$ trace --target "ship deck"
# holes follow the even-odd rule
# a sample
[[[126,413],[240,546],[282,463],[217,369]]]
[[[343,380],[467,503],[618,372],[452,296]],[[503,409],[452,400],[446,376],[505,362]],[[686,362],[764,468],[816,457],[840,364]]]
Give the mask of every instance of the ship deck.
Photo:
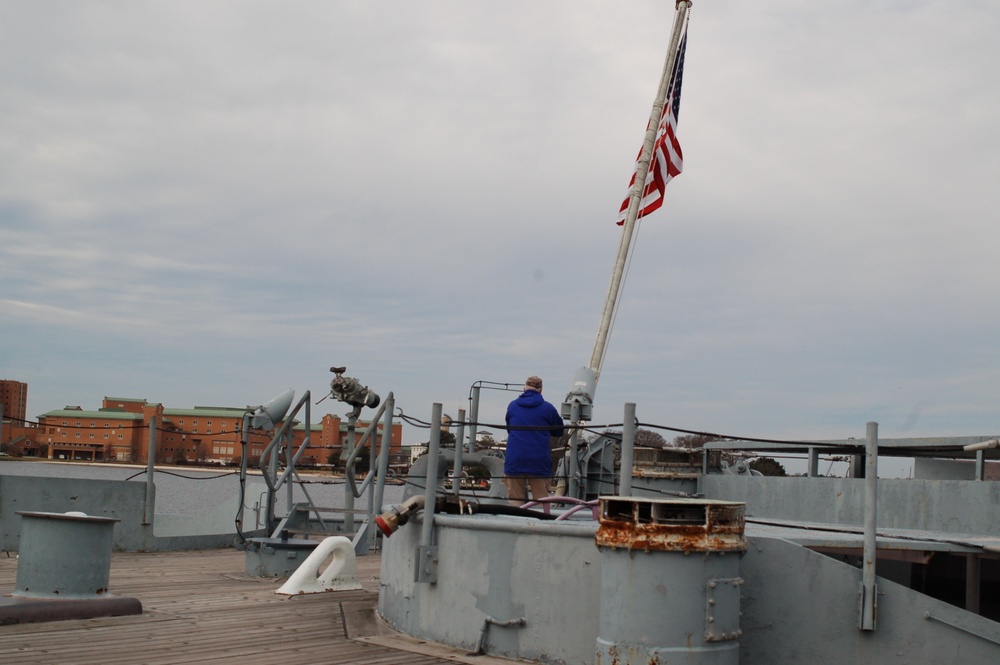
[[[24,665],[173,665],[202,663],[293,662],[298,665],[347,663],[435,665],[459,662],[487,665],[512,662],[485,656],[470,656],[464,652],[398,635],[374,619],[380,559],[378,553],[358,558],[358,573],[365,589],[286,597],[275,593],[281,582],[244,574],[244,553],[230,549],[168,553],[114,553],[111,564],[110,593],[140,600],[143,610],[141,615],[0,625],[0,662]],[[17,556],[0,552],[0,590],[8,594],[16,588]]]

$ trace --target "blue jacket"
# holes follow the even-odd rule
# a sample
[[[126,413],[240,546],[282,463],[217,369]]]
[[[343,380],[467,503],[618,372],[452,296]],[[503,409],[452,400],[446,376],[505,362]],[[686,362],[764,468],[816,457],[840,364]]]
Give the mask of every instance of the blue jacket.
[[[509,429],[506,450],[504,472],[508,475],[551,477],[552,468],[549,438],[562,436],[564,432],[563,421],[555,407],[544,400],[539,391],[527,390],[509,404],[506,415],[506,423]],[[546,429],[510,429],[523,427],[528,428],[548,428]]]

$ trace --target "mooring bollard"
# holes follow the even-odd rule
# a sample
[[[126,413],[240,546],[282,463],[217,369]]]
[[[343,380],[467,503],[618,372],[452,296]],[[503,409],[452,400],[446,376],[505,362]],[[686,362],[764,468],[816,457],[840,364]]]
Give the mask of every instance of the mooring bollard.
[[[28,598],[61,599],[87,599],[100,598],[108,592],[114,525],[119,519],[91,516],[78,512],[60,513],[17,511],[22,519],[15,592],[11,595]]]
[[[603,497],[601,501],[600,525],[595,538],[602,555],[601,602],[596,654],[596,665],[625,665],[658,662],[681,662],[692,665],[739,665],[740,598],[743,581],[739,576],[739,557],[746,548],[744,533],[745,504],[719,501],[646,499],[631,497]]]

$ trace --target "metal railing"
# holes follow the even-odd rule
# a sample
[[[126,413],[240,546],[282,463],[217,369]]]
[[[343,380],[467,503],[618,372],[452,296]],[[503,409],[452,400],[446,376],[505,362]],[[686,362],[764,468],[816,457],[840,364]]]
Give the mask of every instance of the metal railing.
[[[259,465],[266,487],[264,524],[273,537],[278,538],[294,524],[299,515],[306,513],[308,523],[315,517],[323,531],[335,532],[332,526],[323,520],[323,512],[342,512],[344,516],[344,532],[352,534],[356,553],[363,554],[370,550],[375,534],[371,528],[384,496],[384,484],[387,474],[391,441],[394,400],[393,393],[389,394],[356,444],[353,441],[357,417],[353,415],[348,420],[348,441],[351,451],[346,461],[344,509],[318,507],[310,495],[298,473],[297,464],[311,443],[311,394],[306,391],[261,453]],[[359,486],[355,474],[356,461],[366,446],[370,451],[370,469]],[[355,499],[362,497],[369,490],[365,519],[355,532]],[[296,449],[293,439],[295,417],[303,410],[305,435]],[[275,514],[278,493],[283,486],[286,491],[287,514],[279,520]],[[295,502],[293,491],[296,482],[306,498],[305,502]],[[383,419],[381,439],[377,436],[380,418]]]

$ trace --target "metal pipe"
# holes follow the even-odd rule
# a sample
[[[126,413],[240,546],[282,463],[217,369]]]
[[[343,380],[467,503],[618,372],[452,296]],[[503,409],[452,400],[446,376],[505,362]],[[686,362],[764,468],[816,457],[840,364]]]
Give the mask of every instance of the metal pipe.
[[[385,408],[383,421],[382,444],[378,458],[378,473],[374,493],[374,510],[381,511],[384,498],[385,481],[388,471],[389,460],[391,449],[392,424],[394,407],[394,394],[390,391],[384,400]],[[370,523],[374,523],[374,514],[369,517]]]
[[[273,488],[269,487],[265,516],[266,529],[270,532],[276,525],[275,511],[276,505],[276,491],[277,485]],[[281,441],[279,437],[277,444],[269,457],[268,468],[264,475],[273,480],[277,477],[278,465]],[[291,506],[287,507],[291,512]]]
[[[962,447],[966,451],[977,451],[1000,447],[1000,439],[991,439],[991,440],[969,444]]]
[[[305,419],[304,437],[302,442],[292,458],[292,462],[297,463],[303,454],[309,447],[311,440],[311,392],[307,390],[294,408],[285,418],[280,428],[276,431],[271,440],[264,449],[260,457],[260,469],[264,470],[265,461],[269,461],[269,456],[280,453],[281,440],[294,441],[293,434],[294,417],[304,406],[306,410]],[[274,489],[281,486],[294,471],[294,464],[288,464],[283,474],[276,478],[269,478],[266,472],[263,476],[268,486]]]
[[[818,475],[819,452],[816,446],[810,446],[808,450],[807,477],[817,477]]]
[[[568,488],[567,495],[575,498],[582,498],[580,495],[580,479],[578,459],[579,437],[579,430],[577,426],[580,421],[580,407],[579,403],[574,401],[571,407],[571,414],[570,421],[573,428],[570,434],[569,443],[569,449],[566,455],[566,467],[568,478]]]
[[[458,422],[456,426],[455,439],[456,452],[460,447],[465,449],[465,444],[464,439],[465,435],[466,409],[458,409]],[[468,452],[472,453],[475,452],[474,448]]]
[[[294,472],[293,446],[292,435],[292,430],[287,430],[285,437],[285,476]],[[293,483],[290,478],[286,485],[286,505],[290,515],[294,504]],[[307,420],[306,430],[308,436],[308,422]]]
[[[459,515],[439,514],[434,517],[434,524],[441,528],[454,528],[466,530],[535,535],[553,535],[593,539],[598,527],[598,522],[590,520],[577,522],[546,520],[526,520],[519,518],[503,519],[492,515],[484,517]]]
[[[388,460],[391,447],[391,421],[394,408],[394,394],[390,392],[384,401],[382,411],[378,412],[384,416],[381,439],[377,434],[378,423],[377,418],[373,418],[366,434],[372,431],[369,455],[369,470],[359,494],[363,493],[365,488],[369,488],[367,499],[367,522],[369,526],[364,533],[364,542],[358,552],[366,552],[372,545],[375,535],[371,525],[376,524],[377,512],[381,511],[384,492],[385,477],[388,471]],[[352,477],[345,491],[351,491],[354,482]]]
[[[462,454],[463,450],[462,438],[465,413],[464,409],[460,409],[458,412],[459,425],[457,427],[458,431],[455,435],[454,454],[454,461],[452,473],[452,492],[456,497],[459,496],[461,488],[460,478],[463,468]]]
[[[423,520],[421,536],[421,547],[425,548],[431,545],[433,533],[434,511],[435,498],[438,481],[437,477],[440,439],[442,407],[442,403],[434,403],[432,409],[430,438],[428,446],[428,453],[427,476],[425,480],[425,504],[423,510]]]
[[[357,441],[351,453],[345,461],[345,485],[353,493],[355,498],[360,498],[369,485],[374,474],[374,466],[370,467],[360,487],[356,483],[354,462],[357,458],[359,450],[367,444],[374,448],[377,440],[378,420],[383,417],[388,402],[385,401],[373,417],[365,431]]]
[[[153,525],[155,509],[155,489],[154,485],[155,463],[155,450],[156,416],[150,417],[149,429],[147,459],[144,520],[143,524],[148,525]]]
[[[929,611],[923,613],[926,620],[938,622],[970,635],[976,636],[984,640],[1000,646],[1000,640],[998,640],[992,626],[971,625],[963,621],[936,615]]]
[[[351,414],[348,419],[347,432],[347,440],[344,447],[347,453],[346,457],[345,476],[353,481],[354,474],[355,454],[355,437],[357,416]],[[355,495],[350,483],[345,483],[345,494],[344,505],[345,509],[344,522],[346,532],[351,533],[354,531],[354,521]]]
[[[401,504],[390,506],[385,512],[374,518],[374,524],[378,527],[385,537],[390,537],[401,526],[407,523],[412,516],[419,510],[423,508],[424,502],[424,497],[419,495],[414,495]]]
[[[620,478],[618,496],[631,496],[636,422],[636,403],[625,403],[621,449]]]
[[[475,650],[472,655],[480,655],[484,653],[487,630],[491,624],[499,627],[526,626],[526,617],[520,617],[507,620],[500,620],[490,616],[486,616],[484,620],[484,624],[479,636]]]
[[[877,545],[876,534],[877,484],[878,422],[868,422],[866,433],[865,496],[864,539],[862,579],[862,603],[859,629],[867,631],[874,631],[876,627],[877,607],[876,567]]]
[[[703,496],[704,492],[705,479],[709,472],[709,451],[703,445],[701,449],[701,473],[697,475],[696,486],[696,494]]]
[[[470,427],[467,448],[468,452],[475,453],[477,441],[476,441],[478,425],[481,386],[475,385],[471,388],[470,405]]]
[[[366,496],[367,522],[369,526],[373,523],[375,515],[375,499],[376,487],[383,477],[379,473],[379,462],[381,450],[381,444],[385,444],[384,431],[381,440],[377,434],[377,421],[373,419],[372,424],[375,428],[376,434],[372,436],[371,442],[369,446],[369,460],[368,467],[369,471],[366,475],[366,480],[369,479],[370,488]],[[369,527],[365,533],[365,539],[367,542],[367,546],[370,546],[374,535]]]
[[[239,477],[240,481],[240,493],[239,497],[240,501],[238,508],[236,520],[236,527],[239,532],[242,532],[245,500],[245,494],[248,463],[248,443],[251,418],[251,414],[248,410],[243,416],[240,435],[242,455]],[[259,511],[256,522],[259,522]]]
[[[270,488],[276,489],[286,482],[290,476],[296,472],[295,466],[303,455],[309,449],[311,442],[311,392],[306,390],[299,403],[291,413],[286,417],[286,421],[275,434],[272,440],[264,450],[260,458],[261,469],[263,470],[265,460],[270,461],[269,455],[280,453],[280,442],[284,440],[287,448],[286,455],[286,468],[280,477],[269,478],[267,473],[262,475]],[[292,455],[292,450],[294,443],[294,433],[292,428],[287,426],[293,422],[295,416],[304,405],[305,409],[303,441]]]

